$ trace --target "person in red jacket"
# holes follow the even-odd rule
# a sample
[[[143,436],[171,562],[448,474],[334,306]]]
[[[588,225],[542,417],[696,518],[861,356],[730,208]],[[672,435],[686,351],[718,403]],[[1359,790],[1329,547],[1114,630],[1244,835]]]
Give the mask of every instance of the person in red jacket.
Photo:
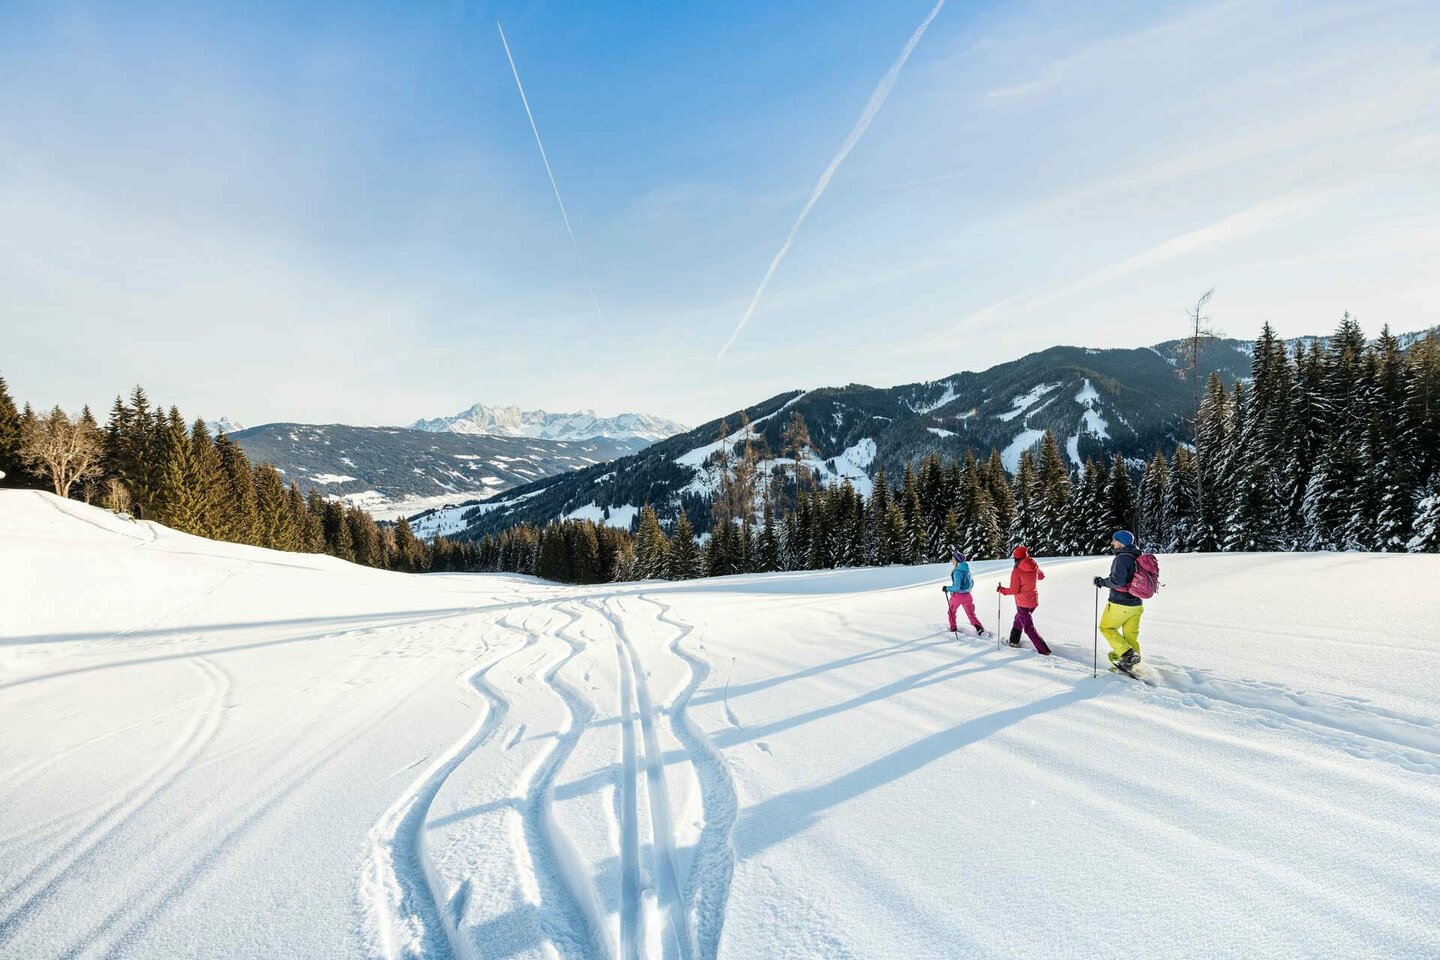
[[[1031,641],[1036,651],[1043,655],[1050,655],[1050,649],[1036,629],[1032,616],[1039,603],[1037,584],[1045,575],[1031,556],[1025,544],[1015,547],[1012,555],[1015,561],[1011,574],[1009,587],[997,583],[998,593],[1014,597],[1016,612],[1008,642],[1010,646],[1019,647],[1022,630]]]

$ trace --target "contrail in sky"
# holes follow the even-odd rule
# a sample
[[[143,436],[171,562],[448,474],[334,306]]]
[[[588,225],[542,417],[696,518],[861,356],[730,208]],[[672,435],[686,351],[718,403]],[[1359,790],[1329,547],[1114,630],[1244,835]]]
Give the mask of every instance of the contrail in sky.
[[[717,364],[734,343],[747,324],[773,275],[790,248],[800,228],[828,186],[831,179],[883,106],[902,68],[932,22],[944,5],[945,0],[937,0],[928,15],[915,31],[873,92],[862,113],[837,153],[823,172],[780,249],[772,260],[744,314],[729,338],[716,356]]]
[[[523,105],[531,126],[560,211],[593,305],[601,324],[604,325],[604,318],[588,274],[576,237],[565,208],[538,129],[507,41],[500,23],[497,19],[497,26]]]

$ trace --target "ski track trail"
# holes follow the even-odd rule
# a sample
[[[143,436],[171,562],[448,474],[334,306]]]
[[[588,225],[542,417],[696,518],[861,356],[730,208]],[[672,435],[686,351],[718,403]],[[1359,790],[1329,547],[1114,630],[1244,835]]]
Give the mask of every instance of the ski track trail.
[[[214,594],[236,577],[240,571],[234,570],[227,572],[212,585],[191,598],[164,612],[114,635],[112,641],[122,640],[171,617],[194,607]]]
[[[534,636],[526,636],[519,644],[508,644],[459,675],[458,684],[482,697],[486,710],[468,732],[437,757],[401,795],[370,831],[370,853],[358,887],[376,955],[386,959],[452,957],[468,960],[474,955],[467,939],[461,936],[454,913],[444,907],[447,897],[426,845],[426,820],[431,804],[450,775],[473,753],[492,738],[510,709],[510,702],[485,680],[487,672],[535,643]],[[494,624],[502,629],[519,632],[503,623]]]
[[[400,691],[385,708],[355,723],[344,722],[329,710],[290,737],[293,746],[284,751],[271,766],[277,773],[252,791],[259,798],[246,806],[239,817],[231,816],[219,832],[219,839],[205,847],[203,852],[188,859],[184,867],[176,871],[171,882],[159,889],[151,888],[140,891],[119,906],[57,956],[57,960],[78,960],[86,956],[109,957],[123,955],[176,903],[207,876],[265,818],[340,755],[398,712],[429,680],[424,678]],[[301,752],[301,744],[312,742],[309,736],[329,721],[341,727],[341,735],[329,739],[298,762],[284,762],[291,756]],[[129,925],[115,935],[110,933],[129,917]],[[364,704],[352,713],[367,709]]]
[[[732,775],[723,757],[688,713],[689,701],[711,674],[711,664],[683,647],[696,628],[674,619],[671,606],[650,596],[641,596],[657,607],[657,620],[678,631],[668,648],[688,665],[691,676],[669,710],[672,732],[689,754],[699,779],[704,823],[686,885],[687,903],[691,912],[700,960],[713,960],[717,957],[735,865],[735,854],[732,839],[738,815],[738,798]]]
[[[46,859],[0,894],[0,949],[14,937],[28,913],[51,897],[64,883],[73,871],[88,860],[188,770],[194,761],[215,738],[222,725],[225,700],[232,686],[231,676],[204,656],[187,661],[201,674],[206,686],[203,706],[174,740],[166,757],[154,770],[125,790],[120,797],[67,836]]]
[[[697,952],[687,902],[681,891],[676,863],[675,838],[664,768],[664,755],[660,748],[654,721],[655,712],[642,663],[621,618],[617,616],[603,602],[596,606],[610,623],[616,638],[622,682],[622,694],[627,720],[622,730],[634,730],[628,716],[637,717],[645,754],[644,767],[652,834],[652,859],[666,934],[663,943],[665,957],[692,960]],[[630,803],[638,792],[636,761],[633,738],[626,752],[627,820],[631,813]],[[622,924],[632,936],[628,939],[622,937],[627,953],[640,954],[642,945],[636,942],[638,904],[630,898],[628,889],[624,901],[632,916],[630,925]],[[639,833],[626,830],[626,838],[638,861]]]
[[[605,923],[586,866],[554,818],[554,782],[596,712],[582,694],[558,674],[587,648],[569,632],[582,617],[557,604],[554,609],[568,618],[567,622],[544,633],[564,643],[566,649],[544,670],[542,681],[568,713],[551,749],[537,757],[514,786],[511,794],[523,804],[522,826],[525,862],[516,861],[517,870],[532,877],[540,897],[539,922],[552,947],[564,958],[587,958],[606,955],[601,938]]]

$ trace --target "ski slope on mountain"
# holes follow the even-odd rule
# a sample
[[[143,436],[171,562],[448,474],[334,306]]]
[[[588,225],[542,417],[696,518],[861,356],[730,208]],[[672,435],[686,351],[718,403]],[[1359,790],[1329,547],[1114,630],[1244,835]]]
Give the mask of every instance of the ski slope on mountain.
[[[1055,657],[943,632],[945,567],[889,568],[576,588],[505,576],[410,576],[365,570],[335,560],[212,543],[35,492],[0,491],[0,731],[0,957],[844,958],[1063,957],[1436,957],[1440,911],[1440,557],[1347,554],[1163,557],[1163,592],[1147,606],[1143,640],[1152,687],[1090,668],[1096,558],[1047,561],[1037,622]],[[993,584],[1009,564],[975,563],[977,608],[989,628],[997,617]]]

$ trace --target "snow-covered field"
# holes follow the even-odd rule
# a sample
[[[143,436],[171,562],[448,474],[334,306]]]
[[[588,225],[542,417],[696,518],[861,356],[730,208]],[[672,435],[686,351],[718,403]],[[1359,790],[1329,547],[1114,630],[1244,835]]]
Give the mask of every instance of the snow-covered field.
[[[1094,559],[1049,562],[1037,622],[1058,655],[1049,659],[942,632],[944,567],[896,568],[571,589],[505,576],[407,576],[362,570],[333,560],[210,543],[33,492],[0,493],[0,957],[453,957],[474,958],[1437,957],[1440,945],[1440,557],[1356,555],[1165,557],[1166,588],[1146,613],[1144,647],[1157,687],[1090,670]],[[996,564],[976,564],[979,610],[993,627]]]

